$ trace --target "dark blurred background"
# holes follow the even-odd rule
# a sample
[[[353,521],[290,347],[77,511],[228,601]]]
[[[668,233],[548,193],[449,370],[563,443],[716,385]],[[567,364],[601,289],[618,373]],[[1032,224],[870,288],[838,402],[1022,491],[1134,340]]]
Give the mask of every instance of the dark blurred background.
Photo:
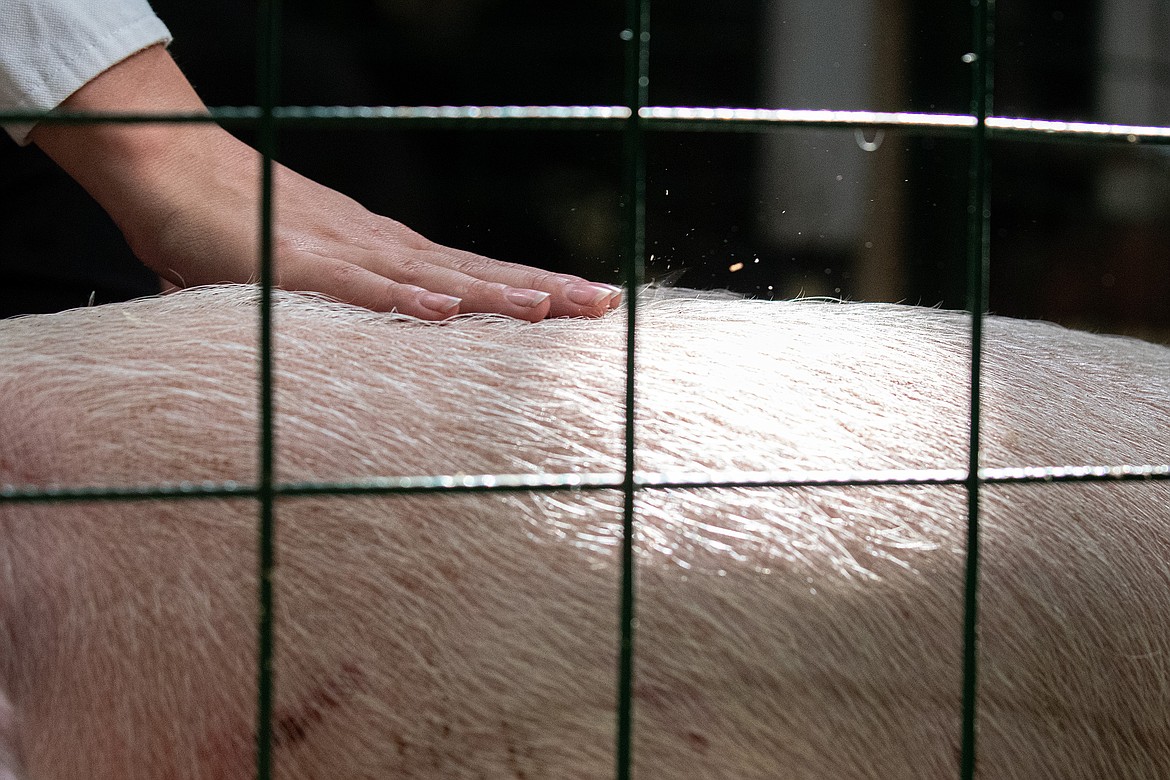
[[[968,146],[964,140],[836,131],[785,131],[772,134],[653,132],[648,137],[648,272],[686,286],[727,288],[763,298],[814,295],[963,307]],[[566,130],[317,130],[283,131],[280,160],[439,241],[505,259],[615,282],[620,278],[622,163],[620,133]],[[616,0],[361,0],[327,3],[285,0],[282,103],[302,105],[621,104],[624,3]],[[719,3],[653,3],[650,103],[660,105],[863,109],[969,113],[971,73],[961,57],[971,49],[970,3],[917,0],[725,0]],[[992,311],[1170,341],[1170,159],[1161,147],[1018,143],[992,144]],[[1007,116],[1169,125],[1170,7],[1150,0],[999,3],[994,113]],[[0,261],[5,299],[37,309],[140,294],[154,282],[131,262],[113,227],[41,157],[6,140],[0,145]],[[234,0],[155,0],[155,8],[176,35],[171,51],[209,105],[255,104],[255,5]]]

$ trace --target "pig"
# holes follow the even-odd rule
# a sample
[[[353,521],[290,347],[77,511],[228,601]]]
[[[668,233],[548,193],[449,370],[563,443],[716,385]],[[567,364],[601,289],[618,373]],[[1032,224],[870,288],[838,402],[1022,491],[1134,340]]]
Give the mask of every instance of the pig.
[[[252,495],[156,500],[17,501],[23,488],[257,481],[257,290],[230,285],[0,323],[0,477],[0,519],[0,758],[6,778],[244,779],[255,774],[258,504]],[[614,774],[622,493],[608,489],[376,495],[279,495],[276,506],[273,762],[275,778],[612,778]],[[852,486],[653,488],[636,491],[632,775],[637,778],[944,778],[958,776],[967,491],[955,483]],[[477,315],[436,324],[367,311],[312,296],[274,292],[276,478],[280,484],[434,474],[621,474],[624,468],[625,315],[524,323]],[[638,475],[834,472],[966,468],[969,429],[970,319],[964,313],[882,304],[729,300],[680,291],[642,296],[638,310],[635,464]],[[986,484],[982,489],[977,775],[981,778],[1148,778],[1170,776],[1170,483],[1157,479],[1133,482]],[[989,468],[1170,463],[1170,348],[992,316],[985,321],[981,466]]]

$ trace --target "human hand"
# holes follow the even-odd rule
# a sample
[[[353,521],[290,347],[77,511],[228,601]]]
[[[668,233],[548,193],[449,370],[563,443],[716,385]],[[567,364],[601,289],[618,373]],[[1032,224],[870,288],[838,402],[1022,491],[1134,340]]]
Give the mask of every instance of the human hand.
[[[395,310],[425,319],[440,319],[457,313],[494,312],[535,322],[547,316],[598,316],[617,304],[619,288],[503,262],[437,244],[393,220],[373,214],[348,197],[275,164],[273,182],[274,197],[273,256],[275,284],[287,289],[316,291],[375,310]],[[222,131],[188,136],[192,149],[173,144],[156,157],[160,170],[149,177],[155,183],[145,204],[138,189],[132,207],[117,210],[133,217],[119,221],[137,255],[164,278],[179,286],[256,279],[259,248],[259,154]]]
[[[373,214],[349,198],[274,163],[273,267],[275,284],[286,289],[314,291],[376,310],[395,310],[425,319],[439,319],[466,312],[494,312],[534,322],[550,316],[599,316],[619,303],[620,288],[504,262],[437,244],[393,220]],[[248,282],[258,279],[260,155],[215,125],[41,125],[34,129],[32,139],[90,191],[116,221],[140,260],[178,287],[227,281]],[[164,49],[155,46],[126,59],[87,84],[63,105],[70,110],[202,111],[206,109]]]

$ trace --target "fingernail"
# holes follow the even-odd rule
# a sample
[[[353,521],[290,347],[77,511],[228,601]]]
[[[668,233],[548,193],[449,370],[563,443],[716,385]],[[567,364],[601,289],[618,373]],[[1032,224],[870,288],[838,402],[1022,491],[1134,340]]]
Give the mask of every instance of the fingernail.
[[[515,305],[532,308],[542,303],[550,297],[549,293],[534,290],[513,288],[508,288],[504,294],[507,301]]]
[[[426,308],[441,314],[449,314],[461,304],[461,298],[430,292],[424,292],[419,297],[420,303]]]
[[[592,283],[576,283],[568,285],[565,289],[566,295],[573,303],[584,306],[595,306],[611,298],[619,289],[608,285]]]
[[[611,309],[616,308],[620,305],[623,291],[621,287],[600,283],[592,283],[605,288],[611,291],[611,295],[606,305]]]

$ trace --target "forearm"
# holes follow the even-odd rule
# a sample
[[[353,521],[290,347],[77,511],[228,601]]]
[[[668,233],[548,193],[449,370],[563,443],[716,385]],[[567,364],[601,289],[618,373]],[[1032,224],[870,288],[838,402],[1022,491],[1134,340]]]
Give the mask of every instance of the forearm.
[[[84,187],[113,218],[137,252],[144,243],[143,231],[159,228],[151,209],[164,214],[171,199],[166,187],[177,184],[183,164],[193,148],[210,144],[223,147],[226,154],[235,145],[217,125],[198,123],[98,123],[74,124],[42,122],[33,129],[29,138]],[[63,111],[126,112],[155,113],[169,112],[202,113],[207,109],[163,46],[152,46],[119,62],[80,88],[61,105]]]

